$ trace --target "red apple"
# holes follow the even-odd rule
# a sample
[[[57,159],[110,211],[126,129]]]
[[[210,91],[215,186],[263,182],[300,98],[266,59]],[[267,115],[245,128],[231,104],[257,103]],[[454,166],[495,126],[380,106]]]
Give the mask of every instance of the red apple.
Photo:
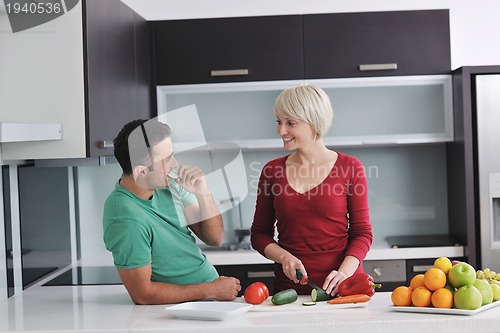
[[[453,266],[461,262],[457,260],[453,260],[451,261],[452,265]]]

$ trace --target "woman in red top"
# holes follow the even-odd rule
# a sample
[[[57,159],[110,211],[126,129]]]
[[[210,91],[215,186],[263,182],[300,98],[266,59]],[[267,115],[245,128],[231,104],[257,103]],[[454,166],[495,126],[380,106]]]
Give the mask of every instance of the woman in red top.
[[[326,147],[322,138],[332,123],[332,111],[329,99],[324,91],[314,85],[305,85],[284,90],[277,98],[274,109],[277,120],[277,132],[282,137],[285,150],[294,152],[288,155],[268,162],[262,170],[258,188],[255,214],[251,229],[251,242],[254,249],[275,262],[275,292],[290,288],[296,289],[299,294],[309,294],[312,289],[305,284],[305,279],[299,284],[296,274],[296,269],[300,270],[304,276],[323,288],[328,293],[335,295],[340,282],[355,273],[362,272],[362,262],[370,248],[373,238],[369,215],[367,182],[363,165],[354,157],[331,150]]]

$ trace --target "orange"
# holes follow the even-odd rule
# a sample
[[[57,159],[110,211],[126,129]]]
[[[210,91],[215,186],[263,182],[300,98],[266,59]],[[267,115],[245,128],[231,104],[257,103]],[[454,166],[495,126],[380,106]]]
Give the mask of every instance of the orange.
[[[412,297],[411,295],[412,303],[413,305],[417,307],[427,307],[431,306],[431,298],[432,292],[425,287],[417,287],[416,289],[412,291]]]
[[[438,257],[434,262],[434,267],[440,269],[447,275],[452,266],[451,260],[449,258],[445,257]]]
[[[392,303],[396,306],[411,306],[412,304],[411,298],[412,292],[410,288],[406,286],[400,286],[396,288],[392,291],[391,297]]]
[[[451,308],[453,305],[453,295],[451,291],[445,288],[440,288],[433,292],[431,297],[431,301],[432,305],[436,308]]]
[[[424,277],[424,284],[426,288],[432,291],[445,287],[446,283],[446,275],[441,269],[437,268],[431,268],[425,272]]]
[[[414,291],[417,287],[424,286],[424,274],[416,274],[410,281],[410,288]]]

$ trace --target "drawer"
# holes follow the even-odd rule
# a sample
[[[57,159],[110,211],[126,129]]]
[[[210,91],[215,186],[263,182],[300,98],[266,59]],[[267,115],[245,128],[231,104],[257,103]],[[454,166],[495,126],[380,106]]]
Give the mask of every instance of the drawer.
[[[390,282],[401,282],[403,285],[406,281],[406,260],[377,260],[375,261],[363,261],[363,268],[366,273],[371,275],[377,283]]]
[[[242,287],[241,291],[238,296],[242,296],[246,288],[251,284],[258,281],[263,282],[267,286],[269,290],[271,295],[273,294],[274,278],[274,264],[258,264],[254,265],[219,265],[215,266],[219,274],[222,275],[234,277],[239,279]]]

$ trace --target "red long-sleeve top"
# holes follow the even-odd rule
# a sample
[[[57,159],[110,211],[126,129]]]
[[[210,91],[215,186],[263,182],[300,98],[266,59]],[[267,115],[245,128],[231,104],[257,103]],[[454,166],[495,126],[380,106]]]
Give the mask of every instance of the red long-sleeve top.
[[[305,193],[299,193],[290,186],[286,177],[286,156],[272,160],[265,165],[260,175],[254,219],[251,228],[251,239],[252,247],[263,255],[266,247],[271,243],[275,242],[301,260],[311,281],[321,286],[329,273],[333,270],[337,270],[347,255],[355,256],[361,263],[370,249],[373,238],[369,216],[368,189],[364,167],[358,159],[342,153],[338,153],[338,158],[330,173],[323,182]],[[281,265],[276,262],[274,292],[294,287],[301,294],[310,294],[311,287],[295,284],[284,275]],[[356,272],[363,272],[361,264]]]

